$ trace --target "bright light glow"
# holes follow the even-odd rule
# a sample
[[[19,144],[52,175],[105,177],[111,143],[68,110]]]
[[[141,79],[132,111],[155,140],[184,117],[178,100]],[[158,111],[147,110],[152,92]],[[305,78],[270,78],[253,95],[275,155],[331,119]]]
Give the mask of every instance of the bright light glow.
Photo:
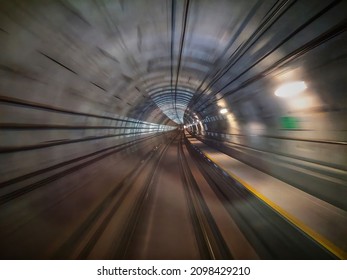
[[[304,91],[307,87],[305,82],[303,81],[294,81],[296,82],[292,82],[284,84],[278,88],[275,92],[275,95],[279,97],[290,97],[300,93],[300,92]]]
[[[220,110],[221,115],[222,114],[225,114],[229,111],[225,108],[224,108]]]

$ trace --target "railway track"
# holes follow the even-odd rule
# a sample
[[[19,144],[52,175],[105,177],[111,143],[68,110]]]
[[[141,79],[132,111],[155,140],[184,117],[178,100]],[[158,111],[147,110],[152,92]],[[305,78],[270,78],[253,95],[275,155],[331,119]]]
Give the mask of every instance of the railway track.
[[[231,259],[232,255],[224,241],[203,197],[197,184],[190,170],[186,157],[189,156],[184,152],[183,145],[183,134],[178,134],[174,140],[175,144],[171,142],[164,148],[159,156],[151,174],[143,184],[143,189],[134,206],[132,213],[125,227],[121,238],[114,253],[113,258],[119,259],[138,258],[144,257],[146,258],[154,255],[157,248],[153,248],[147,244],[139,244],[146,234],[139,222],[143,220],[151,220],[147,217],[150,213],[149,209],[150,197],[155,195],[156,189],[162,187],[157,181],[163,171],[161,166],[163,166],[170,146],[177,146],[176,150],[179,175],[180,179],[176,181],[176,188],[182,188],[183,198],[187,207],[186,210],[189,217],[189,223],[192,228],[192,238],[196,241],[185,249],[188,251],[197,249],[193,246],[195,244],[198,249],[198,259]],[[160,225],[160,219],[156,219],[154,222],[157,228],[161,228],[161,234],[165,234],[163,228],[166,225]],[[146,247],[142,254],[137,248]],[[175,237],[170,241],[175,243]],[[175,257],[180,257],[179,252]]]
[[[184,181],[184,186],[188,205],[190,206],[189,210],[195,234],[199,247],[199,251],[202,259],[232,259],[232,256],[227,246],[205,201],[197,183],[192,173],[183,148],[184,137],[182,133],[178,148],[178,154],[180,165],[180,172]]]
[[[167,244],[168,248],[162,250],[175,258],[184,258],[184,256],[193,256],[200,259],[229,259],[233,258],[201,194],[198,186],[189,168],[186,151],[184,151],[182,134],[178,134],[165,144],[150,153],[140,166],[135,166],[127,178],[114,187],[112,192],[106,197],[60,247],[54,255],[56,259],[74,258],[79,259],[101,258],[112,259],[153,258],[159,247],[152,244],[156,243],[153,239],[165,240],[172,243],[174,247],[180,245],[176,244],[180,239],[175,236],[170,237],[170,233],[166,234],[167,220],[171,217],[182,215],[183,219],[182,226],[188,228],[189,236],[182,236],[182,240],[187,238],[192,240],[176,252],[168,250],[171,244]],[[172,151],[177,155],[175,165],[176,169],[169,173],[179,176],[173,186],[178,189],[171,191],[181,198],[175,202],[183,207],[181,213],[168,212],[162,217],[153,219],[153,207],[160,209],[161,200],[154,200],[158,192],[165,196],[170,196],[160,183],[160,178],[164,177],[165,167],[169,165],[168,160]],[[150,220],[152,220],[152,231],[148,229],[151,225]],[[162,208],[161,212],[168,211]],[[146,241],[146,236],[151,239]],[[106,251],[104,245],[108,247]]]

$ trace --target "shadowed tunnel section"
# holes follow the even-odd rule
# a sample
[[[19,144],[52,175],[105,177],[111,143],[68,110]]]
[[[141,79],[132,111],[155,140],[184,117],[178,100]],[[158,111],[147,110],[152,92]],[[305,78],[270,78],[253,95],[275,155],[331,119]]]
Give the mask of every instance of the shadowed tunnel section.
[[[240,259],[316,259],[347,258],[347,243],[347,75],[347,1],[271,0],[148,0],[144,1],[104,0],[7,0],[0,3],[0,255],[4,259]]]

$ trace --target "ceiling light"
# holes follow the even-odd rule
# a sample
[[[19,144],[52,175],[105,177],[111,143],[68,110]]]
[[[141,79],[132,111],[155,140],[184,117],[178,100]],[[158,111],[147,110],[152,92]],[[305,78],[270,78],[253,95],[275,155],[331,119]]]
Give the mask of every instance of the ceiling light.
[[[290,97],[300,93],[300,92],[304,91],[307,87],[305,82],[303,81],[296,81],[294,82],[290,82],[282,85],[275,91],[275,95],[279,97]]]
[[[221,115],[222,114],[225,114],[229,111],[225,108],[224,108],[220,110]]]

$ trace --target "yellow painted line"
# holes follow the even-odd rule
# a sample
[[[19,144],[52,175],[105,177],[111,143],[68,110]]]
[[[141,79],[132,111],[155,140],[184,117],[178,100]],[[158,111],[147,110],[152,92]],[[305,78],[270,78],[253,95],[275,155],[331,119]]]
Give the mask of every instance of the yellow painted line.
[[[223,169],[222,166],[218,165],[215,160],[213,160],[211,156],[204,152],[199,149],[205,156],[220,167],[226,172],[234,179],[241,183],[245,187],[256,196],[263,201],[277,212],[288,220],[304,232],[321,245],[336,256],[341,259],[347,259],[347,252],[342,249],[338,247],[330,241],[306,225],[296,217],[290,214],[279,206],[266,197],[261,193],[251,186],[245,181],[230,171]]]

